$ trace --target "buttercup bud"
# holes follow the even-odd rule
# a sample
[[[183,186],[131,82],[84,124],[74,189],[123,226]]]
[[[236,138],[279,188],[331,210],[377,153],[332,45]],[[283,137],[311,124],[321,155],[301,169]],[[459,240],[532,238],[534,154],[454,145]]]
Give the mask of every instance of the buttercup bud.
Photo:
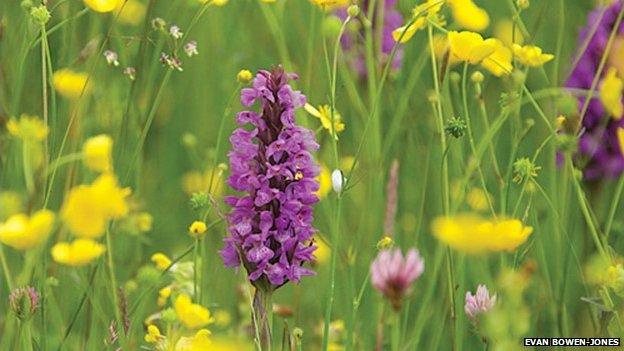
[[[349,6],[347,10],[348,15],[353,18],[358,16],[360,12],[360,9],[356,4]]]
[[[237,75],[237,80],[238,82],[243,84],[247,84],[253,79],[253,75],[251,71],[244,69],[243,69],[239,71]]]
[[[50,13],[44,4],[39,6],[31,8],[30,13],[32,17],[35,22],[41,25],[45,25],[49,20],[51,17]]]
[[[471,78],[472,82],[477,83],[482,83],[484,79],[484,75],[479,71],[475,71],[471,76]]]

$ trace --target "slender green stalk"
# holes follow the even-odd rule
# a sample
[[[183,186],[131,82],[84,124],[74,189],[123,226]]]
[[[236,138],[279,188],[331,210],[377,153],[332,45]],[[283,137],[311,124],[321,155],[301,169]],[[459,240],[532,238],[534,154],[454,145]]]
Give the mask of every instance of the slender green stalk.
[[[447,149],[447,144],[446,135],[444,129],[444,120],[441,99],[441,89],[440,91],[437,63],[433,43],[433,35],[432,26],[428,25],[428,37],[430,56],[432,68],[434,88],[436,96],[436,100],[435,103],[437,107],[434,111],[434,116],[435,114],[439,135],[440,133],[440,148],[444,154]],[[448,215],[450,211],[450,190],[448,168],[448,161],[446,157],[443,157],[442,164],[442,195],[443,211],[445,215]]]
[[[475,87],[477,91],[477,95],[476,98],[478,102],[480,114],[482,119],[483,124],[486,129],[486,131],[490,129],[490,124],[488,114],[486,107],[485,102],[482,95],[482,86],[480,82],[475,82]],[[504,181],[503,176],[500,170],[494,146],[493,139],[489,143],[489,152],[492,162],[494,169],[495,174],[499,181],[501,189],[504,185]]]
[[[399,351],[400,349],[400,341],[401,325],[400,320],[401,322],[400,314],[399,312],[395,312],[393,313],[394,317],[394,320],[392,326],[392,333],[391,350],[394,351]]]
[[[48,96],[48,87],[47,60],[48,44],[47,37],[46,28],[45,24],[42,24],[40,29],[41,35],[41,64],[42,86],[42,112],[44,124],[49,127],[49,121]],[[45,167],[47,168],[49,161],[49,146],[48,133],[45,138],[44,143],[44,159]]]
[[[194,247],[193,251],[194,251],[193,257],[194,261],[193,278],[193,290],[194,298],[197,299],[198,297],[198,286],[199,256],[198,250],[199,248],[199,239],[197,236],[194,241]]]
[[[260,339],[259,341],[262,346],[262,351],[272,351],[272,292],[259,289],[256,289],[253,300],[254,325]]]
[[[469,63],[465,61],[462,76],[462,101],[464,113],[464,116],[466,120],[467,132],[468,137],[470,146],[473,156],[476,156],[476,149],[472,129],[472,124],[470,116],[470,112],[468,107],[467,88],[467,72]],[[486,195],[486,199],[490,210],[493,216],[496,217],[496,212],[493,205],[492,200],[486,185],[485,177],[482,170],[481,165],[481,161],[476,165],[481,185],[483,190]]]
[[[7,261],[4,250],[4,245],[0,243],[0,263],[2,266],[3,275],[4,275],[7,285],[8,291],[12,291],[13,289],[13,281],[12,277]]]
[[[336,200],[336,213],[332,233],[332,239],[333,247],[331,251],[331,265],[330,269],[331,273],[330,284],[324,319],[323,332],[322,350],[327,351],[329,343],[329,327],[331,320],[332,309],[335,297],[336,273],[339,246],[340,232],[339,234],[342,203],[340,193]]]
[[[624,189],[624,176],[620,176],[616,186],[615,194],[612,200],[608,213],[607,221],[605,227],[605,239],[608,243],[608,239],[611,232],[612,226],[618,206],[620,203],[621,196]]]
[[[443,155],[445,154],[448,146],[444,129],[444,120],[441,99],[441,93],[439,83],[437,63],[433,43],[433,28],[431,24],[428,24],[428,37],[435,92],[436,96],[435,98],[437,107],[434,111],[437,123],[438,131],[440,135],[440,149]],[[447,283],[450,302],[450,315],[451,333],[453,340],[453,349],[455,349],[457,333],[456,334],[455,297],[455,293],[454,289],[455,283],[453,271],[452,253],[449,247],[446,251],[447,275]],[[443,189],[442,194],[443,212],[446,217],[450,214],[450,190],[448,168],[448,158],[442,156],[442,183]]]
[[[19,336],[20,334],[21,343],[22,347],[21,350],[26,351],[32,351],[33,349],[33,344],[31,332],[31,324],[30,320],[29,320],[20,321],[18,327],[20,329]]]
[[[163,95],[165,89],[164,88],[169,80],[173,71],[173,68],[168,68],[160,84],[155,97],[151,108],[147,116],[146,122],[143,128],[140,136],[139,141],[132,154],[126,174],[125,179],[126,181],[129,180],[132,168],[142,149],[154,119],[157,111],[160,105]]]
[[[600,237],[599,231],[595,224],[590,212],[588,203],[576,173],[573,167],[573,163],[569,154],[566,157],[566,162],[572,175],[571,179],[577,195],[577,199],[583,215],[590,232],[591,236],[598,251],[602,257],[607,262],[611,262],[611,259],[604,248],[603,243]]]
[[[35,187],[34,180],[34,176],[32,168],[32,162],[31,158],[32,156],[30,150],[30,141],[26,140],[22,140],[22,163],[25,183],[28,194],[31,196],[34,194]]]
[[[118,284],[115,271],[115,268],[112,243],[110,229],[107,229],[105,234],[106,238],[107,254],[107,266],[109,273],[110,282],[114,313],[116,322],[118,326],[122,326],[123,322],[119,308],[119,295]],[[124,335],[121,332],[120,335]]]
[[[340,237],[340,228],[342,200],[341,194],[338,194],[336,201],[336,215],[332,229],[332,240],[333,248],[331,252],[331,277],[330,290],[326,307],[323,331],[323,337],[322,350],[326,351],[328,347],[329,337],[329,328],[334,300],[336,272],[336,266]],[[337,72],[337,65],[340,46],[340,40],[351,18],[350,16],[344,21],[334,45],[332,68],[327,70],[330,77],[330,102],[331,106],[330,110],[331,130],[335,170],[339,168],[339,159],[337,135],[335,128],[335,104]],[[327,51],[326,42],[323,40],[326,63],[329,68],[329,59],[327,55]]]

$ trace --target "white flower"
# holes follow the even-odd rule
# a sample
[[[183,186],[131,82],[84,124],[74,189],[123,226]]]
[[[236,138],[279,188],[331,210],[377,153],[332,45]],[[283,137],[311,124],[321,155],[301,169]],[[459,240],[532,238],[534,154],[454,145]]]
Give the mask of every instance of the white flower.
[[[332,173],[331,177],[332,181],[332,185],[333,189],[336,193],[340,193],[343,189],[343,185],[344,185],[346,179],[343,175],[342,171],[338,169],[335,169]]]
[[[169,32],[171,36],[175,39],[179,39],[182,38],[183,34],[183,33],[177,25],[173,25],[169,28]]]
[[[106,60],[109,65],[118,66],[119,64],[118,58],[118,54],[115,52],[110,50],[106,50],[103,54]]]

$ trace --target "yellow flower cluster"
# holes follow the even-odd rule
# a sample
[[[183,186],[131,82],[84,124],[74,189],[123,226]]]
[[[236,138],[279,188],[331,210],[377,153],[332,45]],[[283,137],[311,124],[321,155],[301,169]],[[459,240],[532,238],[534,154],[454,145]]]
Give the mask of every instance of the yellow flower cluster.
[[[92,9],[93,11],[103,13],[111,12],[119,7],[123,4],[124,0],[84,0],[85,5]]]
[[[495,76],[500,77],[508,74],[512,72],[513,68],[512,61],[513,57],[512,52],[508,47],[503,44],[503,42],[494,38],[496,45],[495,51],[491,55],[484,59],[481,65]]]
[[[459,60],[467,62],[474,65],[481,63],[486,58],[493,54],[497,48],[497,41],[494,39],[485,39],[479,34],[474,32],[466,31],[459,32],[455,31],[450,31],[447,35],[451,54]]]
[[[159,343],[164,337],[161,333],[158,327],[152,324],[149,324],[147,328],[147,333],[144,337],[145,342],[150,343]]]
[[[202,306],[201,305],[192,303],[191,298],[185,294],[181,294],[176,299],[174,303],[174,308],[177,318],[183,325],[189,329],[197,329],[213,322],[214,320],[211,316],[209,310]]]
[[[514,219],[488,219],[472,214],[466,214],[454,216],[436,218],[432,224],[432,232],[438,239],[452,248],[459,251],[471,254],[506,251],[513,252],[519,246],[524,243],[532,232],[533,228],[528,226],[524,226],[520,220]]]
[[[327,130],[337,141],[338,139],[338,133],[344,131],[345,125],[342,121],[342,117],[338,111],[334,111],[333,116],[333,129],[332,126],[332,118],[331,107],[328,105],[320,105],[317,109],[313,106],[308,103],[306,103],[304,107],[307,112],[314,117],[319,119],[323,128]]]
[[[181,337],[176,344],[175,351],[202,351],[211,349],[210,331],[206,329],[199,329],[194,336],[190,337]]]
[[[76,186],[69,190],[65,197],[60,213],[60,217],[71,233],[78,238],[72,242],[59,242],[52,248],[51,253],[55,261],[62,264],[72,266],[81,266],[89,263],[103,254],[107,248],[95,240],[103,235],[110,220],[123,218],[129,213],[127,198],[130,194],[130,188],[120,188],[116,177],[112,172],[112,139],[106,135],[100,135],[89,139],[84,143],[83,148],[84,163],[89,169],[102,173],[90,184],[84,184]],[[142,223],[143,229],[151,225],[151,218],[148,218],[147,223]]]
[[[471,0],[446,0],[451,9],[453,17],[456,23],[462,28],[473,31],[481,31],[487,28],[490,21],[488,13],[483,9],[479,7]]]
[[[203,221],[194,221],[189,227],[188,231],[190,236],[194,238],[201,238],[205,234],[207,230],[207,226],[205,222]]]
[[[38,117],[22,114],[18,120],[14,118],[10,118],[6,125],[7,130],[11,135],[21,139],[26,142],[41,141],[45,139],[49,132],[49,127]]]
[[[326,165],[321,163],[320,166],[320,173],[316,178],[319,183],[319,188],[315,194],[321,199],[325,198],[328,195],[332,188],[331,172]]]
[[[246,84],[250,82],[253,78],[253,76],[252,72],[246,69],[241,69],[237,74],[237,80],[239,83]]]
[[[492,38],[485,39],[478,33],[467,31],[458,32],[451,31],[447,34],[451,56],[457,60],[467,62],[474,65],[480,64],[494,75],[499,77],[511,73],[513,69],[512,60],[515,57],[521,64],[531,67],[538,67],[553,59],[554,56],[549,54],[543,54],[539,47],[529,45],[523,46],[514,43],[513,50],[506,46],[501,40]]]
[[[170,286],[168,286],[159,290],[159,296],[157,302],[158,306],[163,306],[166,304],[167,300],[171,295],[172,294],[172,290]]]
[[[36,212],[30,217],[24,214],[16,214],[8,218],[6,222],[0,223],[0,242],[13,248],[19,250],[25,250],[33,248],[44,242],[48,237],[53,227],[55,216],[50,210],[41,210]]]
[[[314,244],[318,247],[314,252],[314,259],[316,264],[324,264],[328,262],[331,256],[331,249],[327,243],[316,233],[314,240]]]
[[[143,20],[145,16],[146,10],[146,5],[141,2],[137,0],[127,0],[126,2],[120,1],[118,5],[115,9],[118,16],[118,21],[121,23],[135,26],[140,24]]]
[[[59,94],[70,99],[77,99],[84,93],[90,92],[90,84],[88,84],[88,74],[83,72],[76,72],[69,69],[61,69],[53,73],[52,79],[54,87]]]
[[[156,253],[151,256],[151,260],[156,266],[159,270],[163,271],[168,268],[171,264],[172,262],[170,258],[164,254],[159,252],[157,253]]]
[[[126,188],[120,188],[117,180],[115,176],[108,173],[100,175],[91,185],[80,185],[71,189],[66,197],[61,213],[63,219],[72,233],[81,238],[97,238],[103,235],[109,220],[121,218],[128,213],[128,207],[126,199],[130,194],[130,189]]]
[[[112,172],[112,150],[113,142],[111,137],[103,134],[87,139],[83,146],[84,161],[86,166],[90,169],[96,172]]]
[[[526,66],[533,67],[538,67],[550,61],[555,57],[551,54],[544,54],[541,48],[532,45],[528,45],[522,46],[514,43],[513,47],[513,51],[514,55],[518,61],[522,64]]]
[[[44,142],[49,132],[49,128],[42,120],[35,116],[30,116],[23,113],[18,120],[14,117],[10,118],[6,125],[8,131],[10,135],[21,140],[24,154],[26,158],[24,161],[29,163],[32,170],[36,169],[43,164],[44,158]]]
[[[624,88],[624,82],[618,75],[617,68],[611,67],[608,71],[600,86],[600,99],[604,107],[611,117],[617,120],[621,119],[624,112],[624,106],[622,102],[622,92]]]
[[[106,251],[105,246],[91,239],[77,239],[70,243],[68,242],[59,242],[52,247],[51,253],[54,260],[59,263],[70,266],[82,266],[87,264],[102,255]]]
[[[425,2],[418,5],[412,10],[412,17],[408,23],[396,29],[392,33],[393,39],[397,42],[404,43],[408,42],[414,35],[418,31],[426,27],[428,21],[440,24],[444,23],[444,19],[438,15],[442,7],[443,1],[437,0],[426,0]]]

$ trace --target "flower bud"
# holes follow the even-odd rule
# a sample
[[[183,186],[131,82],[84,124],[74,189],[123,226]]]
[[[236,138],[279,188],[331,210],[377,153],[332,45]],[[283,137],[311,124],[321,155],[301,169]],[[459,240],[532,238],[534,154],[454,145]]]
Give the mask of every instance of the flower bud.
[[[45,25],[49,20],[51,17],[50,13],[44,4],[36,7],[32,7],[30,11],[31,16],[35,22],[41,25]]]
[[[359,6],[354,4],[348,7],[347,12],[350,17],[354,18],[358,16],[360,12],[360,10]]]
[[[483,73],[479,71],[475,71],[471,76],[471,81],[475,83],[482,83],[484,79],[484,77]]]
[[[451,81],[452,82],[458,84],[461,80],[461,75],[457,72],[453,71],[449,73],[449,78]]]
[[[237,81],[240,83],[244,84],[248,84],[253,79],[253,75],[251,71],[244,69],[243,69],[239,71],[237,75]]]
[[[386,235],[380,240],[378,242],[376,246],[378,250],[382,250],[392,248],[394,245],[394,241],[391,237]]]
[[[467,129],[467,124],[462,118],[456,117],[451,118],[445,127],[445,132],[450,135],[456,138],[461,138],[466,133]]]
[[[166,25],[166,21],[161,18],[157,17],[153,19],[151,23],[153,29],[158,30],[164,30],[164,29]]]
[[[190,226],[188,230],[190,235],[194,238],[200,238],[205,234],[207,230],[207,226],[205,222],[201,221],[194,221]]]
[[[193,133],[187,132],[185,133],[184,133],[182,137],[182,141],[183,145],[189,148],[192,148],[196,146],[197,142],[197,138]]]
[[[337,169],[335,169],[332,173],[331,177],[332,179],[332,186],[333,190],[337,193],[341,193],[342,192],[345,178],[344,177],[341,170]]]
[[[303,331],[301,328],[297,327],[293,329],[293,337],[294,337],[296,342],[300,343],[302,339],[303,335]]]
[[[557,130],[561,130],[564,126],[566,121],[566,117],[563,115],[559,115],[556,119],[556,126]]]

